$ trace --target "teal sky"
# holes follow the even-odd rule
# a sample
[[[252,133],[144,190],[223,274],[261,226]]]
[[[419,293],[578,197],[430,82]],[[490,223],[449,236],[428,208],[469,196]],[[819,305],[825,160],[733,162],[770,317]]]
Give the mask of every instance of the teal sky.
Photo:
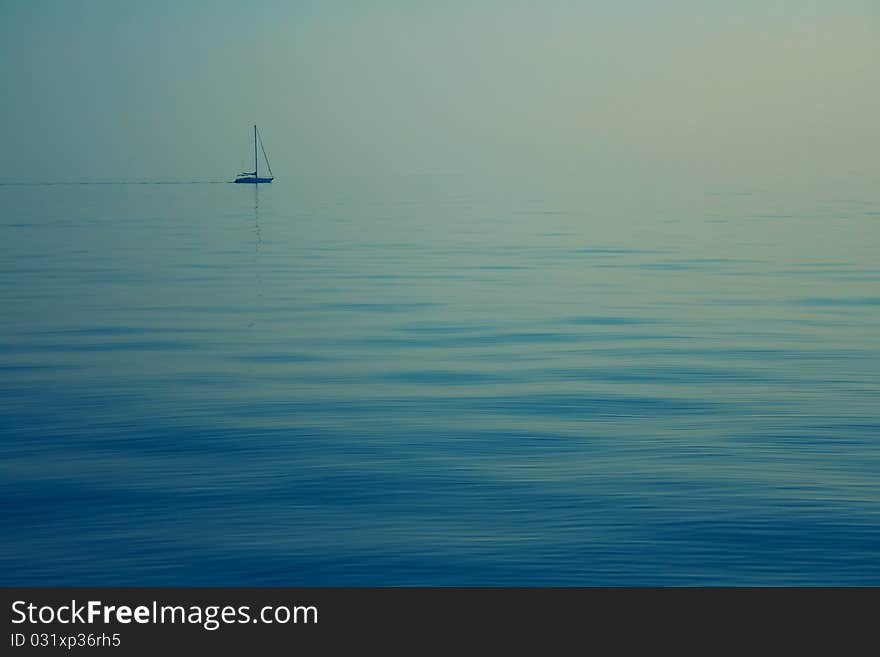
[[[0,181],[227,179],[248,165],[251,123],[259,123],[276,176],[394,173],[463,173],[514,172],[552,175],[603,172],[615,178],[661,175],[715,179],[800,179],[880,175],[880,4],[873,0],[751,0],[493,1],[228,1],[0,0],[0,76],[4,85],[0,113]]]

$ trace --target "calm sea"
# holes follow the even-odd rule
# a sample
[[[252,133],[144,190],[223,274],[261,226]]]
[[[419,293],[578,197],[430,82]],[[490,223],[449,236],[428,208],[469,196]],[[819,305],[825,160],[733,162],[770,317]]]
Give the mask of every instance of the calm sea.
[[[618,190],[558,184],[489,184],[453,175],[391,178],[279,180],[267,187],[215,184],[1,185],[0,190],[0,492],[0,583],[8,585],[777,585],[880,585],[880,190],[840,193],[822,189]]]

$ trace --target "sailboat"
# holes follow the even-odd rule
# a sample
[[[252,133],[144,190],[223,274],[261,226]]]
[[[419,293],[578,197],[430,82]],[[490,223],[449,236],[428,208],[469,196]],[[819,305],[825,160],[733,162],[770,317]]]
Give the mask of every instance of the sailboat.
[[[254,125],[254,172],[244,172],[238,175],[233,182],[238,183],[247,183],[251,184],[268,183],[272,182],[274,178],[272,172],[261,138],[258,133],[257,126]],[[269,173],[269,177],[260,177],[258,171],[258,164],[257,147],[258,141],[266,163]]]

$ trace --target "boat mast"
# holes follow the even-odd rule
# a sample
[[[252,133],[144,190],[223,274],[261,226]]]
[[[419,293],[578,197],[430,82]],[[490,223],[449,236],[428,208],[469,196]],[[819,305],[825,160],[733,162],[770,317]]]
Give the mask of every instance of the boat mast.
[[[257,146],[257,128],[254,124],[254,148],[255,170],[254,175],[256,179],[258,176],[258,169]]]

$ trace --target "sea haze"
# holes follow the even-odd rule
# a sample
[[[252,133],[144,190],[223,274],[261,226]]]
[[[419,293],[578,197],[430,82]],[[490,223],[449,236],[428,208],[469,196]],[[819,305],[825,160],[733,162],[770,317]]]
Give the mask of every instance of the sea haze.
[[[583,180],[488,180],[472,174],[374,177],[293,177],[257,188],[225,184],[1,185],[0,190],[0,444],[3,506],[0,581],[13,585],[880,585],[880,258],[880,189],[803,188],[608,187]]]

